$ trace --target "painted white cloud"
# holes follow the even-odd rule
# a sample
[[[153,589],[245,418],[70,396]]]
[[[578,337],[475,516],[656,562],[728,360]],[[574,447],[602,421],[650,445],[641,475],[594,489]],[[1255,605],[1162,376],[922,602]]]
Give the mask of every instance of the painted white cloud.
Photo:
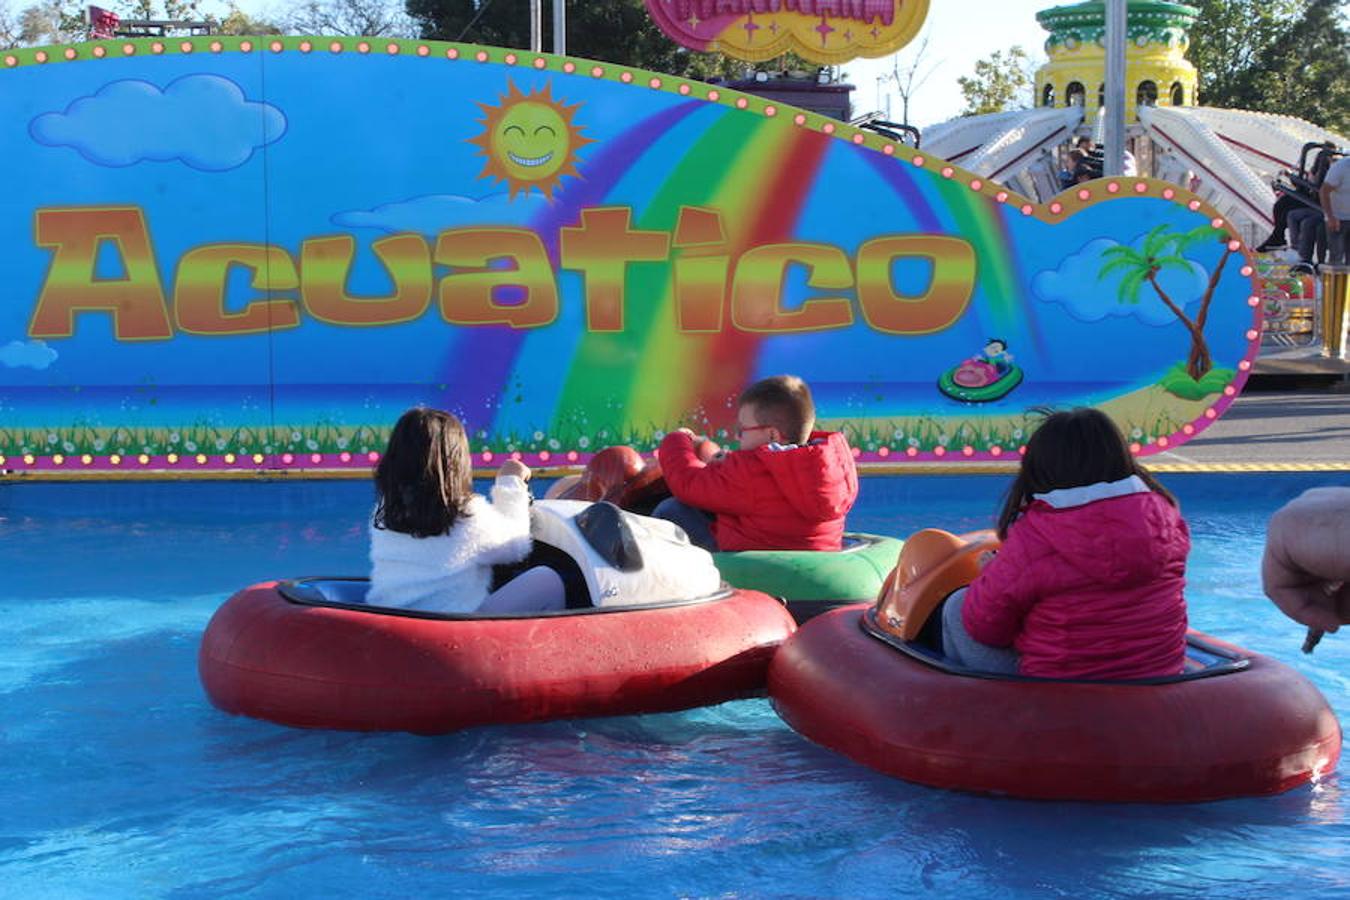
[[[281,138],[288,126],[282,111],[267,103],[248,100],[237,83],[216,75],[197,74],[181,77],[162,89],[144,80],[121,80],[107,84],[95,94],[76,99],[62,112],[49,112],[32,119],[28,130],[34,139],[44,145],[73,148],[93,164],[123,168],[143,161],[180,161],[187,166],[204,171],[226,171],[246,163],[257,149]]]
[[[505,191],[476,199],[464,196],[444,194],[427,195],[382,205],[369,210],[356,210],[337,213],[330,218],[334,224],[346,227],[369,227],[392,233],[411,232],[434,236],[444,229],[477,225],[524,225],[548,208],[548,202],[542,197],[517,196],[513,201]]]
[[[45,370],[58,358],[57,352],[40,339],[25,342],[11,341],[0,347],[0,365],[10,368],[30,368],[36,370]]]
[[[1101,238],[1089,242],[1076,253],[1064,259],[1058,268],[1040,272],[1032,279],[1032,290],[1041,301],[1062,305],[1073,318],[1086,322],[1096,322],[1108,317],[1135,317],[1148,326],[1164,326],[1176,322],[1177,318],[1162,302],[1151,285],[1145,281],[1139,288],[1137,304],[1120,301],[1117,294],[1125,271],[1118,269],[1099,280],[1098,274],[1108,261],[1101,256],[1106,249],[1120,245],[1117,241]],[[1158,281],[1169,297],[1183,309],[1201,300],[1209,279],[1203,267],[1192,262],[1189,269],[1168,267],[1157,274]],[[1142,236],[1131,245],[1138,249],[1144,244]]]

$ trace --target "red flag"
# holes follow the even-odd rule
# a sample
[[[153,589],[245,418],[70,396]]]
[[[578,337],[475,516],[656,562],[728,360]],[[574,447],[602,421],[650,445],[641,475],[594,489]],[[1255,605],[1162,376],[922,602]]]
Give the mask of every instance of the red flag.
[[[115,12],[91,5],[88,9],[88,17],[90,28],[90,37],[94,39],[108,39],[114,37],[114,32],[120,24],[120,18]]]

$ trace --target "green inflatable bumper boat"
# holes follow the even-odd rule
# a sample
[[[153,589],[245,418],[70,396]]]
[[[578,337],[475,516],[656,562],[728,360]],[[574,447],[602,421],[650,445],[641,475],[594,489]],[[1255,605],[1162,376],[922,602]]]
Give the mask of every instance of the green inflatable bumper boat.
[[[839,551],[747,551],[714,553],[714,560],[724,579],[734,587],[756,590],[783,598],[799,624],[814,616],[840,606],[875,600],[886,577],[895,566],[903,542],[896,538],[867,534],[851,533],[844,536],[844,548]]]
[[[734,587],[757,590],[783,599],[798,623],[839,606],[876,601],[882,584],[896,564],[903,541],[895,538],[861,533],[845,533],[841,551],[762,550],[713,553],[713,558],[724,580]],[[660,501],[670,495],[657,464],[646,460],[632,447],[618,446],[603,448],[588,463],[582,474],[560,478],[547,489],[546,498],[609,501],[631,512],[649,516]],[[702,442],[700,453],[710,458],[719,448],[711,440]]]
[[[989,375],[964,364],[944,372],[940,377],[937,384],[939,390],[948,397],[960,401],[972,403],[989,402],[1001,399],[1018,386],[1023,381],[1023,373],[1020,367],[1011,365],[1008,371],[985,383],[976,383]]]

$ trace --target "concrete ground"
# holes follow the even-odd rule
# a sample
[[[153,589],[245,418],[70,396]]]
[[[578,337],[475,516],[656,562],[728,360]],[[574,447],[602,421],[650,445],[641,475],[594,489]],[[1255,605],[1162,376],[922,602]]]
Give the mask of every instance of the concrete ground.
[[[1304,388],[1287,391],[1250,390],[1241,395],[1216,423],[1176,450],[1149,457],[1149,464],[1313,464],[1322,467],[1338,466],[1350,470],[1350,382],[1338,381],[1314,389]]]
[[[1350,381],[1339,375],[1309,374],[1305,370],[1291,381],[1285,376],[1256,377],[1216,423],[1177,449],[1145,457],[1145,465],[1157,472],[1206,470],[1210,469],[1287,471],[1308,470],[1350,472]],[[1015,471],[1016,461],[1000,462],[953,462],[918,464],[866,465],[865,472],[873,474],[942,474]]]

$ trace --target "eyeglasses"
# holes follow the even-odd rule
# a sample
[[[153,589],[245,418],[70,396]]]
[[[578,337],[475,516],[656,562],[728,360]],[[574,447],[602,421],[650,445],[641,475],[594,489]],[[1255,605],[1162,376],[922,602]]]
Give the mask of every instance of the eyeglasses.
[[[762,430],[772,429],[775,426],[767,425],[753,425],[751,426],[738,426],[736,431],[738,438],[743,438],[747,433]]]

